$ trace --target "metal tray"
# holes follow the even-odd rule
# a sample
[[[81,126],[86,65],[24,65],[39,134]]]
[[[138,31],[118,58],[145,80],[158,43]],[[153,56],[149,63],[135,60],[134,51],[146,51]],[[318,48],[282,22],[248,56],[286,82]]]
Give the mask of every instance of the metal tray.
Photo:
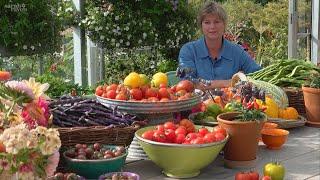
[[[195,90],[195,95],[192,97],[188,99],[182,100],[177,100],[165,102],[150,102],[130,101],[126,101],[110,99],[105,98],[98,96],[96,96],[97,100],[101,103],[108,107],[117,106],[118,110],[134,114],[164,114],[176,112],[181,111],[189,110],[193,107],[199,104],[204,93],[200,90]]]

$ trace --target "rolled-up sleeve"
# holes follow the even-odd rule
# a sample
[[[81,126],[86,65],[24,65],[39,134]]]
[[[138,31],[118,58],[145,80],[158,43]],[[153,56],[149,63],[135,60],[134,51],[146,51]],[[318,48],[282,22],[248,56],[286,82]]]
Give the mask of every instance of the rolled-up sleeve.
[[[261,69],[261,68],[249,55],[246,51],[242,51],[240,58],[241,62],[241,70],[244,71],[245,74],[251,73],[257,71]]]

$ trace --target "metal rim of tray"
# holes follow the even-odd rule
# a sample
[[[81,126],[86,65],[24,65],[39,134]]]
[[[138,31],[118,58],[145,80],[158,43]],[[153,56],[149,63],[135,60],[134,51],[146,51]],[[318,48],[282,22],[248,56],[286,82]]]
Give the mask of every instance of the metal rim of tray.
[[[188,110],[197,105],[201,102],[201,98],[204,94],[203,91],[199,90],[196,89],[195,94],[194,96],[188,99],[180,100],[176,100],[165,102],[151,102],[129,101],[125,101],[110,99],[105,98],[98,96],[96,96],[97,100],[104,105],[109,107],[116,106],[117,106],[118,110],[136,114],[162,114]]]
[[[297,127],[304,126],[307,121],[306,118],[300,115],[299,115],[297,120],[290,120],[278,118],[268,118],[268,122],[272,122],[278,124],[279,128],[285,128],[283,129],[293,128]]]

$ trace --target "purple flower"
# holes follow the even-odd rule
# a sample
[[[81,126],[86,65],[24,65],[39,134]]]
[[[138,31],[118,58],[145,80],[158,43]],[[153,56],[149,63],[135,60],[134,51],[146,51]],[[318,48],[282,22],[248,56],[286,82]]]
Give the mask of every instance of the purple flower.
[[[14,81],[9,81],[5,83],[5,85],[6,87],[18,92],[22,93],[29,97],[29,98],[33,100],[34,98],[35,97],[33,92],[31,88],[30,88],[23,82],[12,80]]]

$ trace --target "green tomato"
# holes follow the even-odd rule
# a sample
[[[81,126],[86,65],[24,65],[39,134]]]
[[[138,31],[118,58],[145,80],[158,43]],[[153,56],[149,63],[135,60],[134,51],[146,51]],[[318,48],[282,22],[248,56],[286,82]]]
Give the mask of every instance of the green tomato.
[[[232,103],[227,103],[224,108],[224,110],[223,108],[224,112],[230,112],[234,111],[234,109]]]
[[[271,162],[271,163],[266,164],[264,167],[264,175],[266,176],[270,176],[272,180],[283,180],[285,175],[285,170],[284,166],[278,163]]]

